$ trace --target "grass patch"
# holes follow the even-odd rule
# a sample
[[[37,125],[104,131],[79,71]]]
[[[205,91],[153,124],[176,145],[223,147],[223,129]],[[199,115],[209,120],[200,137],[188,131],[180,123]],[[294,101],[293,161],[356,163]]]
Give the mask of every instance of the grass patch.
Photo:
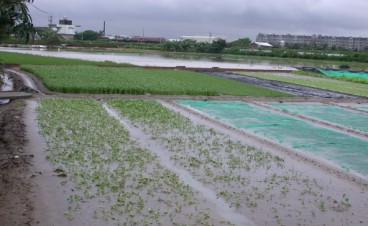
[[[51,57],[41,56],[29,54],[18,53],[2,52],[0,50],[0,58],[2,63],[5,64],[19,64],[23,65],[27,64],[38,65],[87,65],[110,66],[133,66],[130,64],[120,64],[108,61],[103,62],[83,60],[76,59],[72,59],[57,57]]]
[[[247,96],[263,96],[268,97],[291,96],[291,95],[263,88],[221,78],[214,77],[207,75],[193,72],[176,70],[159,70],[136,68],[113,68],[90,66],[44,66],[28,65],[21,68],[38,76],[42,79],[46,87],[52,91],[67,93],[92,93],[115,94],[147,94],[145,93],[164,95],[203,95],[207,96],[224,95]]]
[[[366,84],[355,83],[347,81],[336,80],[327,78],[322,78],[302,76],[285,76],[274,74],[259,73],[247,72],[237,72],[237,74],[242,74],[259,78],[278,81],[286,82],[301,85],[324,89],[345,93],[350,94],[364,96],[368,96],[368,85]]]

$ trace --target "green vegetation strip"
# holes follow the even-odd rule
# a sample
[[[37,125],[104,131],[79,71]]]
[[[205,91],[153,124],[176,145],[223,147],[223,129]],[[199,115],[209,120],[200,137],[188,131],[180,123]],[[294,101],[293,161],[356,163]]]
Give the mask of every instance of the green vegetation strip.
[[[216,192],[218,196],[226,200],[232,208],[236,208],[240,212],[254,216],[263,216],[253,221],[260,225],[265,225],[276,223],[284,226],[286,221],[291,225],[297,225],[313,218],[317,215],[323,218],[323,214],[326,210],[326,206],[340,205],[344,210],[350,207],[349,200],[344,193],[343,199],[330,196],[326,198],[321,192],[325,188],[315,179],[307,177],[292,167],[286,167],[283,158],[241,143],[224,134],[206,126],[193,124],[191,120],[174,111],[169,110],[156,101],[148,100],[129,100],[116,99],[107,101],[109,105],[118,110],[122,116],[127,118],[138,128],[143,131],[153,139],[161,143],[165,148],[173,164],[187,170],[197,179]]]
[[[92,213],[91,219],[101,219],[114,222],[118,225],[177,225],[177,222],[190,225],[207,225],[214,224],[210,212],[197,202],[191,187],[180,182],[178,176],[164,168],[160,163],[156,155],[147,150],[140,148],[138,143],[130,139],[128,132],[114,119],[110,117],[98,101],[82,99],[49,99],[42,100],[38,109],[39,114],[38,118],[42,133],[46,140],[48,146],[47,159],[52,162],[58,175],[65,178],[61,183],[71,192],[68,200],[69,207],[64,214],[71,220],[81,212],[86,211]],[[92,205],[97,208],[87,211]]]
[[[340,92],[357,95],[364,96],[368,96],[368,84],[363,84],[337,80],[325,78],[321,78],[304,76],[300,76],[291,74],[287,75],[280,75],[275,73],[273,74],[246,72],[235,72],[238,74],[242,74],[259,78],[278,81],[286,82],[301,85],[313,87],[330,90]]]
[[[219,95],[254,96],[290,96],[290,95],[279,92],[237,82],[225,79],[188,71],[172,70],[159,70],[136,68],[113,68],[90,66],[42,66],[28,65],[21,68],[40,77],[48,89],[59,92],[70,93],[95,93],[128,94],[144,94],[148,93],[152,94],[169,95],[204,95],[208,96]]]
[[[28,64],[37,65],[91,65],[112,66],[121,65],[126,66],[130,65],[131,66],[130,64],[119,64],[112,62],[101,62],[84,60],[55,57],[51,57],[41,56],[29,54],[18,53],[2,52],[0,50],[0,61],[4,64],[19,64],[24,65]]]

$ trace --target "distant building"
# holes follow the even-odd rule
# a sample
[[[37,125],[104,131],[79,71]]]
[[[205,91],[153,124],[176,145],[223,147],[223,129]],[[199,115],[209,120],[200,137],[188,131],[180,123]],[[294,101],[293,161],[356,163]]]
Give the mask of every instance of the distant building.
[[[154,37],[138,36],[131,36],[130,39],[131,41],[140,42],[158,43],[161,43],[166,42],[166,38],[162,37]]]
[[[126,41],[130,39],[130,36],[126,35],[106,35],[102,37],[102,39],[114,41]]]
[[[192,40],[198,42],[203,42],[212,43],[214,41],[221,39],[226,40],[226,38],[225,37],[207,36],[182,36],[178,39],[181,41],[188,40]]]
[[[72,20],[68,20],[67,17],[65,17],[61,20],[59,20],[59,23],[50,25],[51,28],[56,31],[60,38],[67,40],[71,40],[74,39],[74,35],[76,34],[75,29],[75,25],[73,25]]]
[[[368,38],[354,37],[329,36],[317,35],[294,35],[288,34],[284,35],[270,34],[265,34],[259,33],[256,39],[257,42],[267,42],[275,46],[279,46],[281,47],[289,44],[295,44],[311,46],[315,46],[319,47],[324,46],[331,48],[332,47],[336,47],[345,49],[350,50],[356,50],[360,51],[364,50],[368,48]]]
[[[271,48],[273,47],[270,43],[264,42],[254,42],[250,44],[250,48]]]

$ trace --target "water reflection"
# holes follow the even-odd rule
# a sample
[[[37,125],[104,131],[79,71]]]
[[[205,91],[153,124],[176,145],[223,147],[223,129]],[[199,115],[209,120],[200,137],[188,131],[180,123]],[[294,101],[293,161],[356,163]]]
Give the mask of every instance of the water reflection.
[[[48,56],[78,59],[97,61],[111,61],[119,63],[129,63],[141,66],[150,66],[173,67],[180,66],[200,68],[210,68],[214,67],[234,69],[268,69],[279,70],[277,69],[289,70],[294,69],[288,65],[265,60],[256,60],[249,58],[229,59],[225,57],[192,56],[184,55],[176,55],[167,53],[163,54],[150,54],[120,53],[101,53],[79,52],[55,51],[48,51],[36,49],[14,48],[0,47],[0,51],[9,52],[25,53],[44,56]]]

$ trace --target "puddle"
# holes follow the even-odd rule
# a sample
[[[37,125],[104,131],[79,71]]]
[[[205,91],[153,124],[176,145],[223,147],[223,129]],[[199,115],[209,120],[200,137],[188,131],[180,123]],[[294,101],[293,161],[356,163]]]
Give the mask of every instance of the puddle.
[[[4,73],[5,74],[0,75],[1,80],[2,78],[3,83],[1,87],[0,86],[0,91],[13,91],[14,86],[13,81],[8,74]],[[0,104],[6,104],[10,102],[10,99],[0,99]]]
[[[37,88],[35,84],[32,80],[32,79],[29,78],[25,73],[18,71],[10,69],[7,70],[18,75],[22,80],[24,84],[24,86],[25,86],[37,91],[37,92],[41,93]]]

